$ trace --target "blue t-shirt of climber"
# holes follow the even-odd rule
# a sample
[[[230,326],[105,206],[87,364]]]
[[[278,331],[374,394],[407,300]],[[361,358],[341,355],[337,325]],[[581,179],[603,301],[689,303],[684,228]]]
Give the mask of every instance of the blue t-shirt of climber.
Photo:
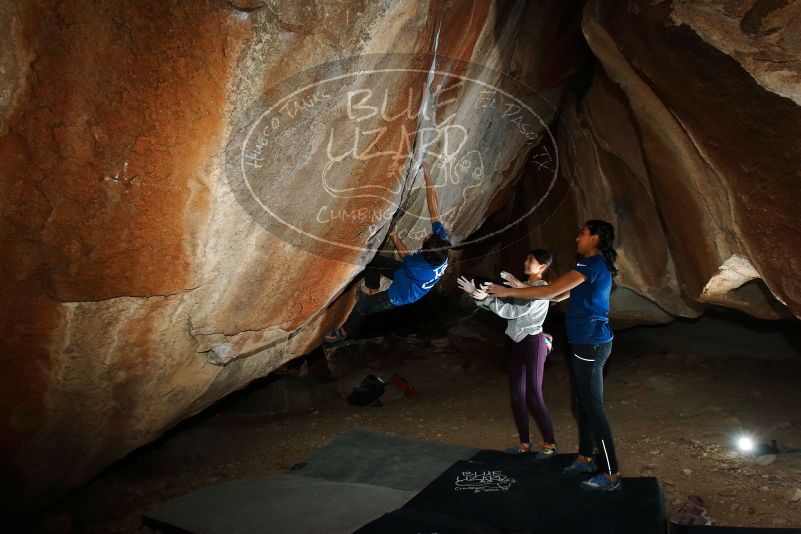
[[[434,287],[446,270],[448,263],[447,258],[440,266],[433,266],[426,261],[419,251],[404,257],[402,266],[393,273],[393,282],[388,290],[388,296],[391,303],[395,306],[410,304],[420,299]],[[446,239],[449,238],[441,222],[437,221],[432,223],[432,232]]]
[[[614,337],[608,323],[609,299],[612,283],[611,273],[607,267],[603,256],[597,255],[583,258],[570,267],[585,276],[586,280],[571,290],[566,315],[566,328],[568,339],[572,344],[598,344],[610,342]]]

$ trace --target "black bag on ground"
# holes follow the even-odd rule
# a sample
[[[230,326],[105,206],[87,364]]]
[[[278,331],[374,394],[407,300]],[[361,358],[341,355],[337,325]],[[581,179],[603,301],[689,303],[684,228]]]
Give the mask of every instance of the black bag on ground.
[[[348,404],[359,406],[367,406],[375,403],[376,406],[383,406],[379,399],[385,390],[384,382],[377,376],[370,374],[365,377],[362,382],[360,387],[354,388],[347,400]]]

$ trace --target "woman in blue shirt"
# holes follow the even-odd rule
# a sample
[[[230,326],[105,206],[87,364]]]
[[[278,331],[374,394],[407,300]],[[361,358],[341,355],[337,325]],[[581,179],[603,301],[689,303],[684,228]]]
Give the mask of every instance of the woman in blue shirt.
[[[606,491],[620,490],[618,466],[611,432],[603,404],[603,368],[611,353],[613,334],[608,324],[609,298],[612,286],[612,277],[618,274],[614,264],[617,254],[613,247],[614,229],[609,222],[598,220],[591,220],[586,222],[576,240],[578,252],[582,257],[568,272],[556,280],[551,285],[525,288],[509,288],[493,284],[487,291],[495,296],[557,301],[569,299],[566,315],[566,329],[572,352],[571,361],[579,410],[579,453],[577,459],[564,471],[569,474],[595,473],[598,469],[593,459],[593,440],[604,459],[604,472],[581,483],[584,489]]]

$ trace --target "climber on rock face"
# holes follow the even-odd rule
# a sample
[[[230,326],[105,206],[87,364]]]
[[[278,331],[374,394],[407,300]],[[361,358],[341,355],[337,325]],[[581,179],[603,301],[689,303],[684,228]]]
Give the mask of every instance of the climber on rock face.
[[[426,196],[433,231],[424,241],[419,251],[411,253],[399,237],[394,229],[389,234],[401,261],[377,255],[366,268],[365,282],[368,292],[359,294],[358,301],[343,325],[325,335],[323,341],[330,344],[338,342],[356,334],[365,316],[415,302],[429,292],[440,280],[448,265],[448,253],[451,243],[439,216],[439,205],[435,190],[429,174],[429,164],[424,162],[423,169],[426,186]],[[392,279],[392,283],[386,291],[379,291],[381,274]]]

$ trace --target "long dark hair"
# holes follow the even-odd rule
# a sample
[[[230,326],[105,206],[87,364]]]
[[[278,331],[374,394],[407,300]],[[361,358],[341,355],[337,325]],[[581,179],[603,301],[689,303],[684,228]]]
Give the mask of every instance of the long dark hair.
[[[550,281],[551,275],[550,277],[549,268],[553,261],[553,256],[548,250],[539,248],[538,249],[534,249],[529,252],[529,257],[533,257],[540,265],[545,265],[545,268],[541,274],[542,280]]]
[[[612,224],[602,220],[588,220],[585,224],[591,235],[599,235],[598,248],[602,255],[608,269],[611,273],[613,277],[617,275],[618,271],[615,265],[617,254],[613,247],[615,236],[614,228]]]

